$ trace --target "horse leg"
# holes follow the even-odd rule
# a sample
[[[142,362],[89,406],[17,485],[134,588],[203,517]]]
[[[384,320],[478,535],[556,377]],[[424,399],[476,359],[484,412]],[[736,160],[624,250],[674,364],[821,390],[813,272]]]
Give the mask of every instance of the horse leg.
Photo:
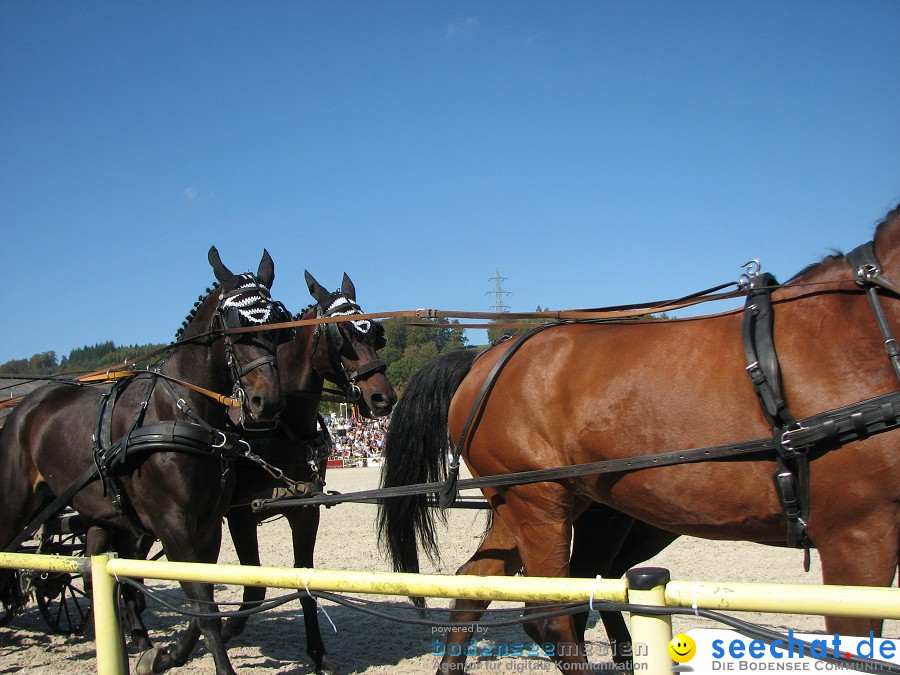
[[[604,505],[594,503],[573,522],[573,540],[569,574],[573,577],[586,578],[599,576],[610,577],[610,569],[626,538],[635,521],[629,516]],[[629,636],[620,612],[599,612],[611,644],[622,637],[621,627],[625,628],[625,638]],[[573,616],[577,633],[583,644],[589,612],[580,612]]]
[[[171,651],[155,648],[141,655],[137,669],[139,675],[160,672],[169,668],[184,665],[202,633],[205,642],[214,659],[217,675],[236,675],[227,655],[222,636],[222,623],[220,617],[213,615],[218,611],[214,603],[213,584],[182,581],[181,585],[192,606],[201,616],[191,620],[186,630],[182,632]],[[195,528],[189,531],[183,530],[185,522],[192,522],[185,513],[171,513],[164,530],[157,527],[157,533],[162,541],[169,561],[182,561],[215,562],[221,541],[221,527],[218,520],[207,521],[208,527],[201,530]]]
[[[498,505],[497,512],[514,534],[525,572],[528,576],[569,577],[570,548],[575,507],[574,491],[564,483],[538,483],[512,487],[506,491],[505,503]],[[590,668],[583,645],[577,633],[571,615],[531,622],[525,625],[526,633],[540,646],[553,644],[552,652],[548,654],[562,672],[583,671]]]
[[[122,617],[123,628],[129,636],[132,644],[139,652],[145,652],[153,648],[148,631],[142,619],[142,615],[146,608],[146,600],[144,594],[138,589],[130,585],[122,584],[121,592],[124,611]],[[137,542],[128,534],[121,532],[122,543],[116,545],[116,549],[126,557],[145,560],[154,541],[148,537],[142,542]],[[117,541],[121,538],[117,537]]]
[[[822,568],[823,583],[828,584],[885,587],[890,586],[897,571],[900,529],[895,512],[887,513],[874,509],[863,522],[853,527],[836,528],[823,532],[810,531],[819,551]],[[868,636],[871,630],[876,638],[882,635],[883,620],[877,619],[825,616],[827,632],[835,634],[861,636]]]
[[[258,542],[257,522],[249,507],[242,506],[231,509],[227,512],[227,518],[230,534],[236,553],[241,564],[259,566],[260,560]],[[240,611],[253,609],[259,606],[265,597],[266,587],[245,586]],[[225,619],[223,623],[223,638],[226,642],[233,637],[241,634],[246,626],[249,616],[233,616]]]
[[[573,524],[573,545],[570,572],[571,577],[589,577],[599,575],[606,578],[620,578],[629,569],[652,557],[667,547],[678,535],[642,522],[602,504],[594,503]],[[630,663],[631,658],[622,654],[631,654],[631,636],[626,622],[621,612],[600,612],[600,617],[613,652],[615,663]],[[577,632],[583,641],[588,613],[584,612],[574,615]]]
[[[522,565],[514,536],[501,519],[494,517],[490,530],[472,557],[457,570],[455,574],[465,574],[479,576],[513,576],[520,570]],[[437,673],[444,674],[463,671],[466,658],[465,645],[472,639],[473,629],[468,626],[455,630],[448,631],[443,649],[443,656]],[[451,622],[470,624],[478,621],[490,603],[490,600],[471,599],[456,599],[453,604],[453,609],[449,618]]]
[[[295,568],[312,568],[314,564],[314,550],[320,515],[318,507],[300,507],[288,513],[287,518],[291,528]],[[307,643],[307,653],[315,665],[316,673],[331,674],[339,671],[327,656],[319,625],[317,601],[307,594],[300,601],[303,612]]]

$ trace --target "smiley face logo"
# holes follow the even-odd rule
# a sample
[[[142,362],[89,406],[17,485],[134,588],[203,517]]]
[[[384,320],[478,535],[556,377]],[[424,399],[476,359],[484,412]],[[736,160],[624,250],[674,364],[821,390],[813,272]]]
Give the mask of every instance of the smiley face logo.
[[[673,660],[678,663],[684,663],[691,660],[696,653],[696,645],[693,638],[683,633],[674,637],[670,642],[668,646],[668,653]]]

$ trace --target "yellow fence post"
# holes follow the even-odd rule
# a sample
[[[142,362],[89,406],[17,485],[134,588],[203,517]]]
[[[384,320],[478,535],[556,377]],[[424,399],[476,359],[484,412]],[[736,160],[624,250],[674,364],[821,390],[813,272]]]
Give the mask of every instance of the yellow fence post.
[[[127,665],[119,623],[118,604],[115,589],[115,579],[107,570],[106,565],[110,559],[116,557],[115,553],[91,556],[92,602],[94,619],[97,668],[98,675],[124,675],[127,671]]]
[[[668,653],[668,645],[672,638],[671,615],[651,615],[632,612],[631,619],[632,655],[635,673],[646,673],[650,675],[671,675],[673,662]],[[629,604],[650,605],[665,607],[665,585],[671,580],[668,569],[652,567],[630,569],[626,574]]]

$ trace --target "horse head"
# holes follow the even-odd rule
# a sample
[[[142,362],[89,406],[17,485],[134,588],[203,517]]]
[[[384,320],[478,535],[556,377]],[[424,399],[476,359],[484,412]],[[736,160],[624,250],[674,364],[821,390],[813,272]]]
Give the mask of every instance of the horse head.
[[[352,317],[363,313],[356,301],[355,287],[349,277],[344,273],[341,289],[328,293],[307,270],[305,276],[311,296],[316,302],[315,309],[317,318],[347,317],[347,320],[318,324],[313,343],[312,364],[319,375],[341,386],[347,395],[360,405],[362,413],[368,417],[380,417],[389,414],[398,399],[385,374],[387,364],[377,357],[377,351],[387,345],[383,327],[379,323]]]
[[[281,304],[272,300],[270,291],[274,278],[274,264],[268,252],[264,250],[257,273],[233,274],[222,262],[215,246],[209,249],[208,258],[220,287],[209,296],[209,302],[215,304],[208,328],[221,338],[222,349],[220,367],[227,369],[232,388],[232,396],[241,401],[241,423],[272,424],[284,406],[284,398],[277,369],[276,351],[278,343],[286,337],[282,331],[266,330],[266,325],[289,320],[289,315]]]

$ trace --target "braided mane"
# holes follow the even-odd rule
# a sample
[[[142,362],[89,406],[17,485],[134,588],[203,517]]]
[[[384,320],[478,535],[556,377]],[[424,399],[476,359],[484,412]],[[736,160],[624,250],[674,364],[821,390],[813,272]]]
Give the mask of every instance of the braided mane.
[[[206,294],[198,296],[198,297],[185,319],[175,333],[175,340],[178,341],[182,338],[187,325],[190,324],[195,316],[198,309],[202,303],[213,291],[217,289],[220,285],[218,281],[214,281],[211,287],[206,288]]]

